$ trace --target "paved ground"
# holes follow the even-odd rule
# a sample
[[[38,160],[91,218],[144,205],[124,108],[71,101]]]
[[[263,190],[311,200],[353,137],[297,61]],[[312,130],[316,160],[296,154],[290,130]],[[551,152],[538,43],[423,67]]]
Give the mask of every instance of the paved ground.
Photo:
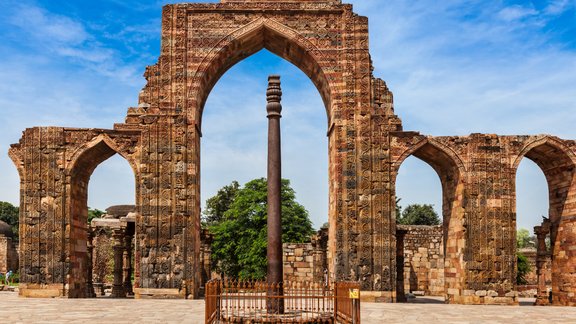
[[[204,322],[204,301],[176,300],[130,300],[108,299],[19,299],[15,293],[0,292],[0,323],[146,323],[187,323],[200,324]],[[560,307],[506,306],[472,306],[439,304],[436,300],[415,299],[432,303],[386,304],[362,303],[362,324],[397,323],[507,323],[576,323],[576,308]]]

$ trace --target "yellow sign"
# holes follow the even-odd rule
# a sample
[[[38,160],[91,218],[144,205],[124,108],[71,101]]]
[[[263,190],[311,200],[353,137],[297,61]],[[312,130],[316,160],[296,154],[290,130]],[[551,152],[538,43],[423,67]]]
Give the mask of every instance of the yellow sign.
[[[349,298],[352,299],[359,299],[360,292],[359,289],[349,289]]]

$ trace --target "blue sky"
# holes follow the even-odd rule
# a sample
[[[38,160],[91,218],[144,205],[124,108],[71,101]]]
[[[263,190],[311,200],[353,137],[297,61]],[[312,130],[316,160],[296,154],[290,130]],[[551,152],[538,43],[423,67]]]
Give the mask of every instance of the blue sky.
[[[576,138],[576,0],[526,1],[407,1],[351,0],[356,12],[369,17],[371,53],[376,76],[383,78],[394,93],[396,113],[403,119],[405,130],[417,130],[429,135],[466,135],[473,132],[508,134],[528,134],[551,133],[564,138]],[[7,152],[9,144],[17,142],[24,128],[40,125],[108,128],[124,119],[126,108],[137,104],[137,94],[144,84],[144,67],[154,63],[158,57],[161,6],[170,1],[131,1],[109,0],[94,1],[2,0],[0,4],[0,115],[0,152]],[[242,183],[265,174],[265,147],[266,121],[264,112],[266,76],[271,73],[282,73],[284,96],[283,139],[284,177],[291,179],[298,198],[310,212],[316,227],[327,220],[327,176],[326,117],[320,97],[310,81],[295,67],[269,53],[263,51],[234,66],[218,83],[209,97],[203,119],[202,164],[202,200],[208,198],[220,187],[236,179]],[[115,156],[97,168],[90,183],[89,204],[98,208],[133,201],[134,181],[127,163]],[[518,180],[518,221],[520,227],[531,228],[547,210],[547,194],[543,174],[530,162],[522,161]],[[440,208],[440,184],[432,169],[412,157],[402,167],[397,186],[403,203],[431,203]],[[18,203],[18,176],[6,153],[0,155],[0,200]]]

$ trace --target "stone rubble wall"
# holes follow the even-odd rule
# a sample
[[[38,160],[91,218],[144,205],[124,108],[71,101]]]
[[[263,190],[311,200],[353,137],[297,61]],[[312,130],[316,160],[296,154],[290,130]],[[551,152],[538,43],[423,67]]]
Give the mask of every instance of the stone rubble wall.
[[[405,292],[423,291],[425,295],[438,296],[445,295],[444,278],[443,232],[442,225],[434,226],[408,225],[398,225],[396,229],[402,229],[407,231],[404,238],[404,286]]]
[[[0,235],[0,272],[3,276],[7,271],[11,270],[14,272],[18,271],[18,263],[19,265],[17,247],[12,238],[6,236]]]

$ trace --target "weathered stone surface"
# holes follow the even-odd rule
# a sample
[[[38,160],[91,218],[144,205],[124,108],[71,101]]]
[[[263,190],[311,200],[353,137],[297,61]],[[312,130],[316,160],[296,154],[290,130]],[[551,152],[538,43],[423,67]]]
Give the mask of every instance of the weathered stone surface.
[[[430,164],[438,172],[443,188],[444,278],[448,302],[471,303],[483,302],[476,296],[462,296],[465,290],[492,290],[505,293],[515,289],[515,173],[521,159],[526,157],[538,163],[547,178],[550,195],[550,215],[553,250],[552,275],[553,303],[559,305],[576,305],[576,153],[576,142],[546,135],[528,136],[502,136],[483,134],[455,137],[433,137],[405,131],[393,108],[393,97],[383,80],[374,77],[368,46],[368,19],[352,12],[352,6],[336,0],[276,1],[226,1],[218,3],[192,3],[168,5],[162,9],[161,52],[157,64],[147,67],[144,75],[147,83],[140,95],[138,107],[128,109],[125,122],[114,126],[114,130],[37,127],[25,130],[20,142],[12,146],[9,153],[21,177],[21,280],[39,289],[53,285],[65,286],[67,296],[83,297],[86,283],[86,192],[90,174],[103,161],[117,153],[127,159],[135,173],[137,205],[135,263],[135,285],[148,296],[155,291],[167,296],[198,296],[202,264],[200,257],[200,145],[202,111],[208,94],[221,75],[237,62],[264,48],[295,64],[310,77],[324,101],[328,122],[329,168],[329,231],[327,265],[332,280],[357,280],[373,300],[396,300],[397,276],[396,258],[395,183],[399,167],[411,154]]]

